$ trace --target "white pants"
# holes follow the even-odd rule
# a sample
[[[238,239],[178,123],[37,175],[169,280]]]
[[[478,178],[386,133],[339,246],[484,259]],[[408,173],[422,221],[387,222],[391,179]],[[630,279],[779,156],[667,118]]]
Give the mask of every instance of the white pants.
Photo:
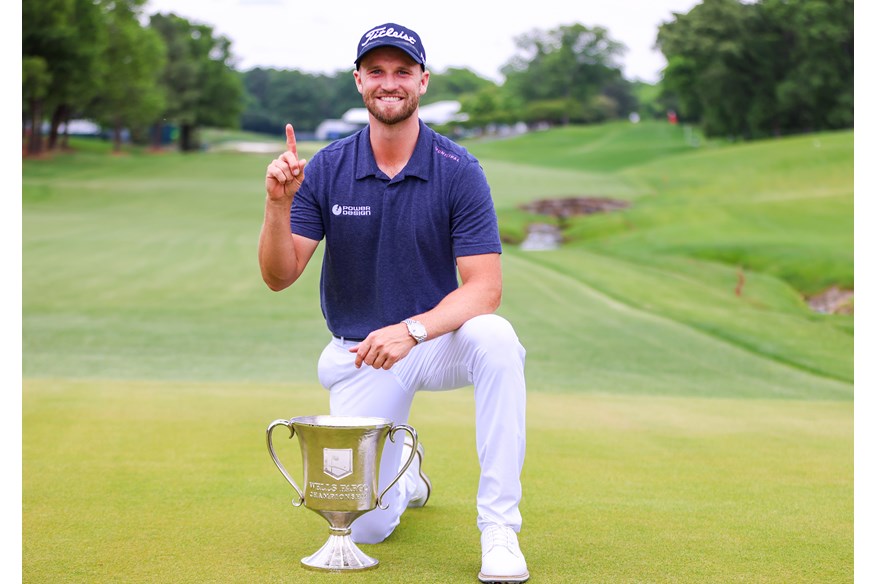
[[[522,520],[519,509],[522,490],[520,479],[525,453],[525,387],[524,370],[525,352],[509,322],[500,316],[489,314],[472,318],[456,331],[415,346],[408,355],[389,370],[375,369],[364,364],[357,370],[354,365],[355,355],[348,350],[355,342],[335,339],[325,348],[319,360],[318,373],[320,381],[330,392],[330,413],[335,415],[386,417],[395,424],[407,424],[414,395],[418,390],[439,391],[474,385],[476,420],[476,445],[481,471],[477,496],[478,526],[482,531],[488,523],[505,524],[519,532]],[[384,498],[387,510],[376,509],[358,518],[352,525],[352,539],[358,543],[377,543],[389,536],[398,524],[414,492],[418,477],[417,459]],[[379,480],[381,491],[396,476],[401,465],[402,439],[394,443],[387,439],[382,456]]]

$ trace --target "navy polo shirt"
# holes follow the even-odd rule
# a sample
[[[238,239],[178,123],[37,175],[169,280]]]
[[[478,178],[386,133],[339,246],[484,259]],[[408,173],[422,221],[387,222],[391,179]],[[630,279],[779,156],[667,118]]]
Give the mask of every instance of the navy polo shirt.
[[[391,179],[378,168],[370,143],[370,126],[319,151],[306,166],[304,182],[292,202],[291,232],[318,241],[326,239],[320,286],[322,310],[331,333],[342,337],[365,338],[370,332],[433,308],[449,293],[458,287],[455,257],[502,252],[496,215],[486,178],[478,160],[460,146],[421,123],[414,153],[402,171]]]

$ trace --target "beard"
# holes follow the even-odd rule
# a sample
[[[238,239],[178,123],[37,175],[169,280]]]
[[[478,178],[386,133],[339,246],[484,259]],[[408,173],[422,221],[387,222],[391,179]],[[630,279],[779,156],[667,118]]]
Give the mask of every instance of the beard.
[[[391,104],[387,107],[373,92],[364,96],[364,101],[366,108],[371,115],[380,122],[387,125],[393,125],[404,121],[408,119],[417,111],[419,103],[419,95],[415,94],[411,95],[401,95],[401,101]]]

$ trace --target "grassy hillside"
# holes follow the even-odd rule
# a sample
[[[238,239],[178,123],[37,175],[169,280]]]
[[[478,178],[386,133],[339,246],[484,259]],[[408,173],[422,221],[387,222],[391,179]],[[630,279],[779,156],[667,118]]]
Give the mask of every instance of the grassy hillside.
[[[516,204],[540,198],[579,196],[605,196],[636,202],[624,213],[574,220],[566,235],[573,240],[589,239],[589,245],[619,255],[680,255],[708,259],[781,277],[804,293],[814,293],[832,284],[853,288],[853,133],[844,132],[797,137],[733,145],[691,141],[687,129],[653,121],[637,125],[618,123],[594,127],[568,128],[501,141],[466,144],[485,161],[501,210],[511,215]],[[529,164],[541,167],[542,176],[526,180]],[[548,167],[559,170],[557,178],[549,179]]]
[[[652,122],[638,125],[620,123],[592,128],[570,128],[498,142],[468,144],[482,159],[493,184],[502,225],[511,227],[510,240],[519,239],[520,226],[532,222],[557,222],[555,218],[531,215],[518,209],[521,203],[536,199],[575,196],[609,197],[632,202],[624,211],[571,218],[564,231],[567,241],[561,250],[519,255],[525,260],[556,271],[625,305],[681,323],[706,335],[804,371],[850,383],[853,378],[853,316],[816,314],[805,304],[805,297],[833,286],[850,289],[854,286],[853,239],[853,135],[846,132],[742,144],[721,144],[690,140],[690,131],[663,123]],[[527,152],[558,167],[554,178],[543,167],[535,171],[525,163]],[[602,154],[613,157],[611,164],[603,165]],[[509,245],[508,254],[518,254],[515,246]]]

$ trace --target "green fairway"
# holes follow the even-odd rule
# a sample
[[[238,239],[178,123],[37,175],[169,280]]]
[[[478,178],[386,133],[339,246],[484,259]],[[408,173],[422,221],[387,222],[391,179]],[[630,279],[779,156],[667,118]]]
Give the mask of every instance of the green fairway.
[[[686,128],[653,122],[559,129],[506,140],[468,142],[490,178],[505,243],[502,314],[512,321],[527,351],[528,435],[521,542],[534,582],[852,582],[853,573],[853,499],[854,315],[813,313],[804,297],[833,285],[853,289],[853,134],[849,131],[733,145],[708,142]],[[329,582],[338,578],[304,571],[297,562],[325,542],[328,525],[316,513],[290,505],[292,493],[265,449],[264,430],[272,419],[327,412],[328,398],[316,380],[316,361],[328,338],[317,297],[322,246],[299,283],[277,295],[260,278],[255,249],[264,207],[263,172],[272,155],[226,152],[109,155],[94,143],[51,159],[22,162],[23,573],[25,582]],[[352,578],[364,582],[475,582],[480,559],[474,500],[478,479],[471,390],[417,396],[411,420],[425,442],[435,493],[427,507],[406,514],[397,532],[383,545],[362,547],[381,562],[378,569]],[[530,221],[557,221],[519,209],[536,198],[605,196],[631,202],[626,211],[566,219],[564,245],[555,251],[525,252],[518,245]],[[288,468],[301,477],[296,443],[283,444]],[[308,159],[320,145],[302,143],[298,149]]]

